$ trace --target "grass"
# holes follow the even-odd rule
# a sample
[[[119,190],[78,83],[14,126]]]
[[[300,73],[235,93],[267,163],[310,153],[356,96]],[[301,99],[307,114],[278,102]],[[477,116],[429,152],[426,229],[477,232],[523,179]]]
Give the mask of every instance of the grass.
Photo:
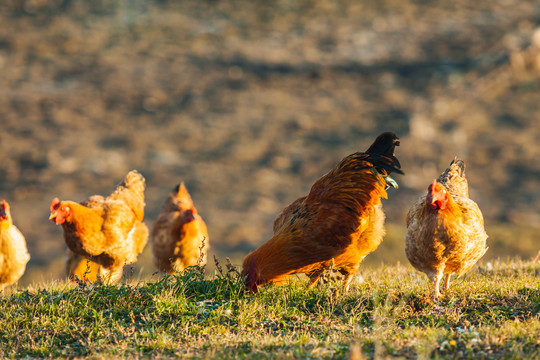
[[[348,293],[344,293],[331,283],[306,292],[304,278],[283,287],[266,286],[257,297],[245,292],[239,275],[230,264],[225,270],[218,263],[215,276],[206,276],[199,267],[191,268],[183,274],[144,282],[127,281],[117,285],[96,284],[76,285],[58,282],[23,290],[13,290],[0,297],[0,358],[50,357],[107,358],[166,358],[170,357],[236,359],[320,358],[352,359],[393,357],[412,358],[540,358],[540,266],[533,261],[499,260],[479,267],[454,282],[443,300],[437,303],[430,301],[430,289],[426,277],[410,268],[398,265],[363,271],[363,281],[357,281]]]

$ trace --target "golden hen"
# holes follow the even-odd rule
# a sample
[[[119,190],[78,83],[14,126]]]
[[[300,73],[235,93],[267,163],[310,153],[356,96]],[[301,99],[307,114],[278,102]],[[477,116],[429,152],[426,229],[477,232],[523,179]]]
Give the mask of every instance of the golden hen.
[[[468,185],[465,175],[465,165],[463,161],[454,159],[444,173],[428,187],[426,195],[422,195],[409,211],[407,217],[407,231],[405,237],[405,249],[407,257],[412,265],[418,270],[424,272],[434,284],[433,298],[438,299],[442,296],[439,289],[440,281],[445,273],[444,291],[449,287],[452,274],[461,275],[472,267],[487,251],[486,243],[487,235],[485,231],[482,213],[476,203],[468,197]]]
[[[203,265],[206,261],[206,255],[209,245],[208,234],[206,225],[204,221],[198,213],[194,206],[190,195],[183,182],[180,182],[169,195],[161,212],[153,226],[151,240],[154,264],[162,272],[170,274],[183,271],[186,267],[196,265],[201,257]]]
[[[398,186],[388,175],[393,171],[402,174],[399,162],[394,155],[394,149],[399,143],[399,138],[393,133],[387,132],[380,134],[367,151],[352,154],[344,158],[328,173],[315,182],[308,195],[300,198],[284,209],[274,222],[274,236],[254,251],[247,255],[243,262],[243,274],[246,278],[246,286],[256,293],[259,285],[270,283],[280,285],[287,281],[291,274],[304,273],[310,278],[308,287],[314,286],[323,272],[332,264],[344,277],[344,289],[348,289],[352,276],[356,273],[363,258],[378,247],[384,235],[384,215],[380,198],[387,198],[386,185]]]
[[[129,172],[113,193],[105,198],[98,195],[90,197],[88,200],[78,203],[71,201],[60,201],[57,197],[52,201],[50,218],[58,225],[62,225],[65,240],[68,247],[72,252],[95,262],[102,267],[101,274],[104,280],[112,282],[117,278],[116,274],[120,274],[124,265],[134,263],[146,244],[148,237],[148,230],[143,221],[145,204],[144,200],[145,180],[141,174],[134,170]]]
[[[26,246],[25,238],[15,225],[13,225],[9,204],[4,199],[0,204],[0,292],[5,287],[14,283],[20,279],[24,273],[28,262],[31,259]]]

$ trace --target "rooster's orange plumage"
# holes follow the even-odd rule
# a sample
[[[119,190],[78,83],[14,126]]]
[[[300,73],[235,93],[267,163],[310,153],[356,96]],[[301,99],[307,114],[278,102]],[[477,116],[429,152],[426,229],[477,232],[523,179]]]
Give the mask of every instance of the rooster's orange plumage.
[[[438,300],[441,296],[439,289],[440,281],[445,273],[446,278],[442,289],[448,289],[452,274],[462,274],[471,268],[487,251],[486,243],[487,235],[485,231],[482,213],[476,203],[469,198],[467,181],[465,175],[465,165],[463,161],[455,159],[440,177],[429,185],[427,194],[421,196],[417,202],[411,207],[407,216],[407,232],[405,236],[405,246],[406,254],[410,262],[416,269],[425,273],[434,284],[433,298]]]
[[[50,218],[58,225],[62,225],[65,240],[68,247],[72,252],[93,261],[101,266],[103,278],[109,281],[114,281],[116,277],[114,274],[120,274],[123,266],[135,262],[139,253],[141,253],[148,239],[148,230],[143,221],[145,204],[144,199],[145,180],[141,174],[134,170],[127,174],[123,181],[112,194],[105,198],[99,195],[93,196],[81,203],[70,201],[61,201],[56,198],[52,201]]]
[[[243,270],[249,290],[257,291],[259,285],[270,283],[283,284],[291,274],[304,273],[310,277],[309,287],[313,286],[325,270],[332,264],[345,276],[343,288],[347,289],[363,258],[378,247],[384,235],[384,215],[380,198],[387,198],[386,185],[398,186],[388,175],[393,171],[402,174],[399,162],[394,155],[394,147],[399,144],[399,139],[395,134],[387,132],[380,135],[365,153],[355,153],[346,157],[329,172],[314,183],[309,194],[296,200],[284,210],[274,222],[274,236],[244,259]]]

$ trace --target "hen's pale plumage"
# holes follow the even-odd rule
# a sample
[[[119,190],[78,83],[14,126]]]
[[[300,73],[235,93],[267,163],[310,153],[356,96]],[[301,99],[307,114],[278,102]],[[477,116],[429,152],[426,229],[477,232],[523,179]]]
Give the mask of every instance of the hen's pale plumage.
[[[25,238],[15,225],[13,225],[9,204],[3,199],[0,205],[0,292],[5,287],[14,283],[20,279],[24,273],[25,269],[30,257],[26,247]]]
[[[186,267],[196,265],[201,258],[201,265],[206,262],[206,254],[209,246],[209,242],[207,228],[205,222],[197,212],[194,206],[190,194],[182,181],[170,194],[166,201],[163,209],[153,226],[151,240],[154,264],[161,271],[170,274],[183,271]]]
[[[243,273],[246,277],[247,287],[256,293],[259,285],[270,283],[278,285],[285,283],[291,274],[304,273],[310,277],[309,288],[316,284],[322,273],[332,265],[344,275],[344,288],[347,289],[363,258],[378,247],[384,235],[384,215],[380,199],[387,197],[386,190],[388,175],[393,171],[401,173],[399,162],[394,155],[394,147],[399,144],[398,137],[392,133],[382,133],[365,153],[354,153],[344,158],[328,173],[315,182],[308,195],[300,198],[284,209],[274,222],[274,236],[247,256],[243,262]]]
[[[444,173],[428,187],[428,192],[420,198],[411,208],[407,216],[407,232],[405,236],[405,248],[407,257],[412,265],[418,270],[424,272],[434,284],[433,298],[440,298],[439,284],[444,273],[446,277],[443,289],[449,288],[451,274],[461,275],[472,267],[487,251],[486,243],[487,235],[484,228],[483,216],[477,204],[468,197],[468,187],[465,175],[465,166],[463,161],[454,159]]]
[[[70,201],[60,201],[54,198],[51,208],[51,218],[57,225],[62,224],[66,244],[71,251],[76,254],[93,261],[102,267],[101,272],[105,280],[112,281],[116,280],[121,272],[124,265],[134,263],[146,244],[148,237],[148,230],[143,221],[145,204],[144,199],[145,180],[141,174],[134,170],[128,173],[112,194],[105,198],[98,195],[92,196],[81,203]]]

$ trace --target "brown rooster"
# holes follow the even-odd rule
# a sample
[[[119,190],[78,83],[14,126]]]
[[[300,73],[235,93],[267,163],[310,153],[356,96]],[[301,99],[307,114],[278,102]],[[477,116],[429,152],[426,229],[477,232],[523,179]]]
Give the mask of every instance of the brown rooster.
[[[380,135],[365,153],[354,153],[344,158],[328,173],[315,182],[309,194],[296,200],[284,210],[274,222],[274,236],[260,247],[246,256],[243,262],[243,274],[246,278],[247,286],[250,290],[257,292],[259,285],[270,283],[279,285],[287,281],[291,274],[306,273],[310,279],[308,287],[314,286],[323,272],[333,264],[344,277],[344,288],[347,289],[363,258],[378,247],[384,235],[384,215],[380,198],[387,198],[386,189],[387,183],[397,188],[397,183],[388,176],[393,171],[402,174],[399,162],[394,155],[394,147],[400,144],[398,137],[394,133],[387,132]]]
[[[101,266],[104,279],[110,282],[114,280],[113,274],[121,273],[123,266],[135,262],[139,253],[141,253],[148,239],[148,230],[143,221],[145,204],[144,199],[145,180],[141,174],[134,170],[127,174],[125,178],[112,194],[105,198],[99,195],[93,196],[81,203],[70,201],[60,201],[57,197],[52,201],[50,218],[58,225],[62,225],[66,244],[72,252],[95,262]]]
[[[13,225],[9,205],[4,199],[0,204],[0,292],[5,287],[14,283],[21,278],[25,271],[26,265],[30,258],[26,245],[25,238],[15,225]]]
[[[183,271],[185,267],[196,265],[201,257],[203,265],[206,261],[206,253],[209,247],[207,227],[203,219],[199,216],[188,191],[183,182],[180,182],[169,195],[166,201],[163,209],[153,226],[151,242],[152,246],[154,264],[161,271],[170,274]]]
[[[483,216],[477,204],[468,198],[468,186],[465,174],[465,165],[463,161],[454,159],[444,173],[428,187],[427,194],[422,196],[411,208],[407,216],[407,232],[405,236],[405,248],[407,257],[412,265],[418,270],[424,272],[434,284],[433,298],[438,300],[441,296],[439,289],[440,281],[445,273],[447,275],[442,290],[449,288],[451,274],[460,275],[470,269],[487,251],[486,243],[487,235],[484,228]]]

